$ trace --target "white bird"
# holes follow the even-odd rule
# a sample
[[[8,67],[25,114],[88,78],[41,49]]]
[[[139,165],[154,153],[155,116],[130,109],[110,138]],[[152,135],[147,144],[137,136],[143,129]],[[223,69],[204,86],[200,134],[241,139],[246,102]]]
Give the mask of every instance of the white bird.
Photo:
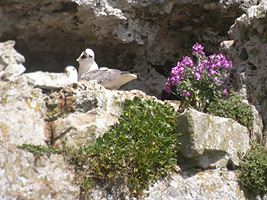
[[[95,61],[95,55],[92,49],[85,49],[87,50],[83,51],[77,60],[79,62],[79,66],[78,79],[81,80],[89,81],[91,80],[95,80],[106,88],[109,89],[118,89],[123,85],[135,79],[137,79],[137,75],[136,74],[132,74],[126,71],[122,71],[115,69],[111,69],[104,67],[99,69],[98,65]]]
[[[77,69],[73,66],[67,66],[64,70],[65,73],[67,74],[69,82],[72,83],[77,83],[78,81],[78,74]]]
[[[86,50],[82,52],[80,56],[78,57],[76,61],[80,62],[79,63],[78,76],[78,80],[80,80],[82,75],[87,72],[90,71],[94,70],[99,69],[99,68],[96,62],[95,61],[95,55],[92,49],[87,49]]]

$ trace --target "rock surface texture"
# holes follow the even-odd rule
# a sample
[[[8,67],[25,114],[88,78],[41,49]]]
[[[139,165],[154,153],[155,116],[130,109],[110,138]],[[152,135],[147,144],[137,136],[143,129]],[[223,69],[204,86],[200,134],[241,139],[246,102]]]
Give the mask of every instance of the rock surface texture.
[[[266,108],[267,103],[266,99],[267,95],[266,80],[267,58],[267,23],[267,2],[263,1],[257,6],[253,6],[248,9],[244,14],[240,16],[230,28],[229,33],[234,42],[229,48],[227,52],[232,59],[234,63],[233,80],[232,86],[239,90],[242,95],[255,105],[257,109],[261,115],[264,125],[263,135],[264,135],[266,147],[267,147],[267,131],[266,127],[267,121],[267,106]]]
[[[228,31],[235,19],[244,13],[247,7],[256,5],[258,1],[241,1],[236,0],[230,1],[184,1],[176,0],[134,1],[122,0],[118,1],[108,0],[93,1],[85,0],[45,0],[41,1],[21,0],[10,0],[1,2],[0,41],[15,40],[17,49],[26,57],[26,67],[28,71],[47,71],[60,72],[67,65],[79,66],[76,59],[85,48],[92,48],[96,55],[96,61],[100,67],[107,67],[139,73],[139,79],[124,87],[130,89],[139,89],[147,94],[159,97],[169,71],[183,56],[191,54],[191,48],[195,42],[203,43],[208,54],[217,52],[219,43],[224,40],[229,39]]]
[[[1,113],[0,130],[0,152],[1,156],[0,163],[0,181],[1,185],[0,194],[2,199],[80,199],[79,187],[74,184],[74,171],[60,155],[53,155],[36,158],[32,154],[17,148],[17,145],[27,144],[42,145],[50,144],[59,147],[63,145],[74,148],[94,143],[96,138],[108,130],[109,126],[117,122],[117,118],[122,111],[121,106],[125,99],[131,99],[136,96],[143,98],[151,98],[158,101],[155,97],[149,96],[138,90],[127,91],[107,90],[95,81],[87,82],[81,82],[61,88],[48,90],[39,88],[32,83],[32,79],[24,75],[16,75],[12,72],[6,77],[5,67],[0,80],[1,91],[0,108]],[[222,172],[218,169],[205,171],[199,170],[193,172],[187,171],[186,167],[181,174],[176,174],[168,178],[160,180],[152,187],[145,192],[145,199],[209,199],[223,198],[230,199],[245,199],[244,194],[237,185],[235,172],[226,169],[227,163],[231,160],[236,165],[236,151],[245,151],[248,147],[248,137],[247,130],[232,120],[210,116],[192,110],[188,112],[192,119],[187,118],[182,115],[178,117],[184,131],[190,133],[192,137],[187,137],[187,141],[183,141],[184,145],[182,148],[191,148],[189,154],[186,150],[184,156],[198,158],[198,166],[204,168],[226,168]],[[94,189],[87,198],[100,199],[113,199],[114,196],[101,189]],[[19,63],[21,56],[11,48],[14,43],[10,41],[0,45],[7,45],[7,49],[11,50],[10,63]],[[194,124],[195,130],[191,129],[185,125]],[[201,142],[199,134],[203,134],[205,139]],[[237,135],[229,135],[230,131],[235,132]],[[195,123],[202,120],[203,124]],[[226,129],[222,133],[220,129]],[[195,143],[194,147],[189,145]],[[191,164],[187,161],[182,161]]]
[[[142,98],[152,98],[158,101],[170,70],[183,56],[190,55],[192,45],[196,42],[203,44],[207,54],[218,53],[220,43],[221,48],[234,63],[229,86],[238,90],[250,103],[255,105],[254,115],[257,119],[254,124],[257,125],[256,138],[267,137],[267,103],[266,99],[267,27],[267,2],[263,0],[199,1],[163,0],[141,1],[123,0],[116,1],[110,0],[91,1],[87,0],[45,0],[41,1],[21,0],[0,1],[0,155],[0,199],[80,199],[79,187],[74,184],[74,171],[60,155],[45,156],[37,160],[32,154],[17,148],[16,145],[28,144],[78,147],[82,145],[94,143],[95,139],[106,131],[110,125],[116,123],[121,111],[121,105],[126,98],[131,99],[135,96]],[[180,151],[183,167],[181,173],[159,181],[145,193],[144,199],[248,199],[239,188],[234,169],[238,163],[236,151],[245,151],[249,148],[247,130],[232,120],[210,116],[192,110],[178,117],[184,134],[184,144]],[[45,79],[40,86],[24,73],[40,71],[61,72],[68,65],[78,66],[76,59],[84,49],[90,47],[96,52],[96,60],[100,67],[116,68],[137,73],[139,78],[123,87],[126,91],[107,90],[96,82],[80,83],[68,85],[56,80],[50,88],[51,79]],[[113,199],[112,194],[108,194],[103,190],[95,189],[92,199]],[[53,77],[52,73],[37,72],[39,77],[49,76]],[[188,166],[201,167],[196,170],[188,170]],[[38,80],[38,76],[32,75]]]
[[[192,109],[182,114],[177,117],[178,131],[182,132],[183,134],[181,141],[182,145],[180,151],[185,158],[187,164],[189,164],[204,168],[214,167],[215,168],[226,168],[227,166],[234,167],[234,165],[238,165],[239,161],[237,153],[242,153],[246,152],[249,148],[249,133],[246,127],[243,126],[231,119],[227,118],[223,118],[203,113]]]

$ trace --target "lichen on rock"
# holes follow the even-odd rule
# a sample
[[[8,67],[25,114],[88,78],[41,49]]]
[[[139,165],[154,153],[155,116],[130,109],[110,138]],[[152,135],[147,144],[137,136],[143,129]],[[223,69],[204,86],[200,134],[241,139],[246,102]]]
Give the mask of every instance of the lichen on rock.
[[[181,155],[185,157],[185,159],[191,159],[191,164],[200,167],[204,168],[215,167],[227,167],[230,161],[233,166],[238,166],[239,161],[237,153],[246,152],[250,148],[249,143],[249,133],[247,128],[241,125],[233,120],[229,118],[225,118],[221,117],[213,116],[199,112],[192,109],[182,114],[177,117],[178,128],[183,134],[181,143],[183,144],[180,149]]]

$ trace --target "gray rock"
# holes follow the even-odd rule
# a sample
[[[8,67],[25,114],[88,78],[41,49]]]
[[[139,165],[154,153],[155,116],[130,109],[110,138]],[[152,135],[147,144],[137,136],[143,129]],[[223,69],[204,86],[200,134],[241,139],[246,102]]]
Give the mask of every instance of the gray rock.
[[[66,199],[79,199],[78,195],[79,193],[79,187],[73,184],[74,179],[74,175],[70,167],[64,161],[63,157],[59,155],[52,155],[48,158],[47,156],[41,158],[37,160],[31,153],[18,149],[13,145],[0,141],[0,180],[0,198],[12,200],[19,199],[59,199],[57,200]]]
[[[229,33],[231,37],[234,41],[233,47],[226,51],[228,55],[234,63],[238,63],[234,65],[232,83],[231,87],[233,87],[238,90],[244,97],[254,104],[256,108],[261,116],[264,126],[266,127],[267,118],[266,101],[266,64],[267,60],[266,47],[267,49],[266,23],[267,1],[262,1],[258,5],[252,6],[247,9],[245,14],[241,15],[230,28]],[[267,129],[264,128],[263,133],[263,138],[265,138],[265,143],[267,147]],[[257,139],[261,139],[259,136]]]
[[[139,79],[125,86],[125,89],[138,89],[158,97],[165,83],[169,68],[175,65],[182,57],[191,53],[191,48],[195,41],[201,42],[210,53],[216,52],[220,41],[232,39],[234,43],[227,43],[225,48],[234,62],[234,87],[237,86],[241,94],[252,102],[260,113],[265,125],[267,121],[266,80],[264,65],[266,58],[266,1],[235,0],[215,2],[207,1],[148,0],[129,1],[45,0],[41,1],[21,0],[8,0],[0,3],[0,41],[13,38],[17,41],[16,46],[26,58],[28,71],[58,71],[65,66],[71,64],[75,65],[75,59],[81,51],[88,47],[94,48],[98,65],[118,68],[122,70],[132,70],[140,73]],[[77,199],[78,188],[72,184],[73,176],[60,156],[53,156],[49,159],[45,157],[34,166],[34,157],[29,153],[13,148],[9,145],[26,143],[43,144],[53,137],[57,145],[80,146],[94,141],[97,136],[103,134],[121,112],[121,103],[126,98],[131,98],[135,95],[145,96],[145,94],[137,91],[126,92],[108,91],[93,83],[79,83],[77,88],[68,87],[59,92],[50,92],[46,95],[39,89],[28,84],[29,79],[19,75],[23,70],[24,57],[16,53],[13,42],[0,43],[0,64],[0,137],[1,143],[0,174],[0,197],[4,199]],[[234,172],[215,170],[191,173],[184,171],[181,175],[173,175],[171,181],[161,180],[148,191],[147,199],[244,199],[244,194],[239,190]],[[208,129],[204,136],[210,136],[210,141],[205,139],[202,144],[199,137],[196,150],[190,150],[194,164],[204,167],[225,167],[229,160],[237,164],[235,151],[246,149],[247,134],[243,135],[246,140],[240,140],[240,146],[233,140],[228,132],[227,139],[210,133]],[[260,135],[262,127],[260,120],[256,122],[258,127],[256,135]],[[231,38],[227,35],[228,29],[240,15],[229,31]],[[230,128],[244,130],[238,126]],[[224,142],[218,142],[218,138],[224,139]],[[222,127],[215,123],[214,127]],[[97,199],[105,199],[102,195]],[[112,198],[111,194],[104,197]],[[231,123],[226,118],[224,122]]]
[[[35,86],[40,88],[47,89],[56,89],[65,87],[68,85],[73,83],[69,78],[67,74],[65,73],[55,73],[38,71],[36,72],[26,73],[22,75],[29,79],[29,82]]]
[[[19,53],[14,49],[15,43],[15,41],[8,41],[4,42],[1,42],[0,45],[0,58],[1,56],[0,65],[0,70],[2,70],[9,65],[17,65],[21,64],[25,62],[25,60],[24,56]]]
[[[16,45],[27,59],[27,71],[63,71],[63,67],[70,64],[77,66],[76,59],[83,49],[92,48],[96,55],[96,61],[100,67],[106,67],[119,69],[123,71],[129,71],[140,74],[138,79],[123,88],[126,89],[138,89],[148,94],[159,98],[170,69],[186,55],[191,55],[191,48],[195,42],[203,43],[209,54],[218,51],[217,47],[221,41],[229,39],[227,32],[230,26],[234,23],[235,19],[244,13],[247,7],[258,4],[257,0],[249,1],[232,0],[218,1],[182,1],[176,0],[130,1],[123,1],[100,0],[96,1],[84,0],[43,0],[41,3],[29,0],[11,0],[1,3],[0,39],[12,38],[17,41]]]
[[[163,199],[168,200],[199,200],[222,199],[245,200],[246,198],[243,192],[236,181],[237,177],[236,173],[231,171],[223,170],[208,170],[206,171],[184,171],[180,174],[172,175],[168,180],[167,178],[157,181],[154,186],[150,187],[147,193],[149,195],[143,199],[147,200],[159,200]]]
[[[237,183],[237,176],[236,172],[230,171],[223,169],[217,169],[213,170],[208,170],[204,171],[196,170],[186,170],[181,172],[181,174],[174,174],[167,178],[162,178],[158,181],[146,191],[144,193],[142,199],[147,200],[201,200],[220,199],[243,200],[247,199]],[[99,188],[92,191],[88,198],[99,200],[110,200],[114,199],[114,196],[104,191]],[[136,199],[125,196],[124,199]]]
[[[22,144],[27,143],[40,144],[44,145],[45,136],[44,133],[44,120],[43,115],[45,114],[46,110],[43,100],[43,95],[40,89],[34,89],[28,85],[26,80],[20,78],[14,83],[0,81],[0,114],[1,118],[0,125],[0,139],[9,143],[16,144]]]
[[[0,125],[0,140],[10,143],[15,144],[31,143],[38,144],[44,144],[44,121],[43,116],[46,111],[41,90],[35,89],[28,85],[27,80],[19,75],[26,69],[22,64],[25,58],[14,49],[15,41],[9,41],[4,43],[0,43],[0,57],[2,69],[4,73],[8,73],[10,75],[4,81],[2,76],[0,82],[0,114],[1,118]]]
[[[95,81],[85,82],[82,81],[78,83],[76,88],[69,87],[63,89],[59,92],[52,93],[46,100],[46,105],[53,108],[51,111],[48,107],[48,117],[51,122],[47,125],[51,127],[47,129],[46,136],[53,135],[52,137],[55,143],[60,146],[63,145],[78,147],[86,144],[90,144],[94,143],[96,138],[104,134],[108,130],[109,126],[116,122],[122,111],[122,103],[127,99],[133,99],[135,95],[143,98],[150,98],[155,99],[155,97],[150,97],[139,91],[128,91],[108,90],[106,89]]]
[[[26,69],[26,68],[21,64],[25,62],[24,56],[23,56],[20,54],[14,49],[15,41],[5,41],[7,42],[0,43],[0,76],[1,80],[12,80],[19,75],[23,73]]]
[[[241,125],[235,121],[229,118],[225,118],[214,116],[196,111],[196,110],[191,109],[177,117],[178,131],[184,134],[183,135],[181,140],[182,146],[180,147],[180,151],[186,160],[186,164],[196,166],[203,168],[216,167],[216,168],[223,167],[227,167],[228,164],[234,165],[239,165],[239,160],[237,154],[239,152],[246,152],[249,148],[249,134],[247,128]]]

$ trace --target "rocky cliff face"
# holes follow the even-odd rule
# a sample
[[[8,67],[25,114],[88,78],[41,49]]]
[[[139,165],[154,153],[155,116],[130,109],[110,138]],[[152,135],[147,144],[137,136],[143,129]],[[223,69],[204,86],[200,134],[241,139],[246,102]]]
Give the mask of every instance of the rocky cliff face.
[[[230,38],[227,32],[237,17],[241,16],[246,8],[257,3],[257,1],[245,1],[241,3],[237,1],[189,1],[172,0],[164,1],[128,1],[124,0],[118,1],[105,0],[97,1],[75,0],[50,0],[38,1],[22,0],[16,1],[10,0],[1,2],[0,42],[11,39],[16,41],[16,47],[26,58],[26,67],[28,71],[63,71],[65,66],[71,64],[77,66],[75,60],[82,51],[89,46],[96,52],[96,60],[100,66],[107,66],[140,73],[139,78],[127,87],[139,89],[148,94],[159,97],[169,71],[183,56],[190,54],[192,45],[196,42],[202,43],[206,48],[207,53],[217,52],[219,43]]]
[[[96,138],[107,130],[108,126],[116,122],[121,110],[120,104],[127,98],[138,96],[142,98],[156,98],[147,95],[159,97],[169,71],[184,56],[190,54],[192,45],[197,41],[205,46],[207,54],[219,51],[219,45],[226,55],[234,61],[234,69],[228,86],[235,88],[255,106],[260,114],[255,110],[254,114],[257,119],[254,124],[257,128],[256,137],[262,137],[263,121],[266,128],[266,77],[266,17],[267,3],[263,1],[187,1],[173,0],[149,1],[103,0],[99,1],[77,0],[45,0],[41,1],[19,0],[0,1],[0,41],[13,40],[0,44],[0,150],[1,154],[0,165],[0,186],[0,196],[9,199],[27,198],[38,199],[79,199],[79,189],[73,182],[74,171],[64,162],[62,156],[45,157],[37,161],[32,154],[17,149],[15,145],[26,143],[40,145],[52,144],[57,146],[66,145],[75,147],[94,142]],[[202,114],[195,111],[190,112],[178,117],[183,121],[184,145],[181,149],[181,165],[185,165],[185,170],[173,176],[171,181],[167,179],[160,180],[147,191],[146,199],[246,199],[236,181],[235,171],[230,171],[226,168],[234,169],[238,163],[236,151],[245,151],[249,148],[247,130],[235,122]],[[139,73],[139,79],[128,84],[122,89],[139,89],[131,91],[109,91],[94,82],[71,85],[59,81],[54,88],[42,88],[22,72],[44,71],[61,72],[65,66],[71,64],[77,67],[76,58],[87,47],[94,49],[99,66],[106,66]],[[96,189],[93,199],[113,199],[112,195]],[[186,169],[190,166],[202,168],[192,172]],[[210,123],[199,124],[200,118]],[[231,130],[236,132],[236,136],[231,134]],[[204,141],[199,135],[206,136]],[[188,127],[199,127],[193,130]]]
[[[267,16],[266,12],[267,8],[267,1],[261,3],[257,6],[253,6],[249,8],[245,14],[236,19],[235,23],[231,27],[229,31],[230,36],[235,42],[228,48],[227,53],[232,59],[234,63],[234,70],[232,76],[233,83],[232,86],[233,87],[240,91],[240,93],[252,103],[256,106],[257,109],[260,113],[263,120],[264,126],[263,134],[265,137],[265,143],[267,148],[266,138],[267,134],[266,124],[267,120],[266,111],[266,80],[267,58],[267,54],[266,50],[267,46],[267,26],[266,24]]]
[[[48,73],[43,72],[44,82],[40,84],[42,80],[33,83],[31,77],[23,74],[22,66],[23,57],[13,49],[14,42],[9,41],[1,44],[5,50],[1,59],[3,60],[0,81],[1,96],[0,101],[0,112],[1,116],[0,127],[0,170],[2,175],[0,179],[1,186],[0,195],[5,199],[31,198],[36,199],[78,199],[80,194],[79,187],[73,183],[75,173],[72,167],[66,163],[61,155],[43,156],[38,158],[29,153],[17,148],[17,145],[30,144],[47,146],[52,145],[58,147],[64,146],[76,148],[94,143],[96,138],[108,130],[109,125],[116,123],[121,111],[121,105],[125,99],[131,99],[136,96],[144,99],[151,98],[157,101],[162,102],[138,90],[126,91],[108,90],[94,81],[86,83],[82,82],[65,86],[60,77],[53,88],[46,80]],[[212,116],[191,110],[177,118],[180,132],[184,134],[181,147],[179,164],[183,167],[183,171],[171,177],[171,181],[167,178],[158,181],[155,185],[145,192],[144,199],[194,199],[198,198],[203,199],[216,198],[229,199],[245,199],[244,195],[238,186],[236,172],[227,170],[227,167],[233,169],[238,163],[237,152],[245,152],[249,147],[249,137],[248,130],[232,120]],[[94,199],[114,199],[117,193],[111,194],[100,188],[96,188],[86,197]],[[168,103],[174,107],[180,106],[172,102]],[[197,167],[198,170],[188,170],[188,168]],[[50,89],[44,86],[45,82],[50,85]],[[40,77],[39,73],[35,76]],[[209,170],[200,170],[205,168]]]

